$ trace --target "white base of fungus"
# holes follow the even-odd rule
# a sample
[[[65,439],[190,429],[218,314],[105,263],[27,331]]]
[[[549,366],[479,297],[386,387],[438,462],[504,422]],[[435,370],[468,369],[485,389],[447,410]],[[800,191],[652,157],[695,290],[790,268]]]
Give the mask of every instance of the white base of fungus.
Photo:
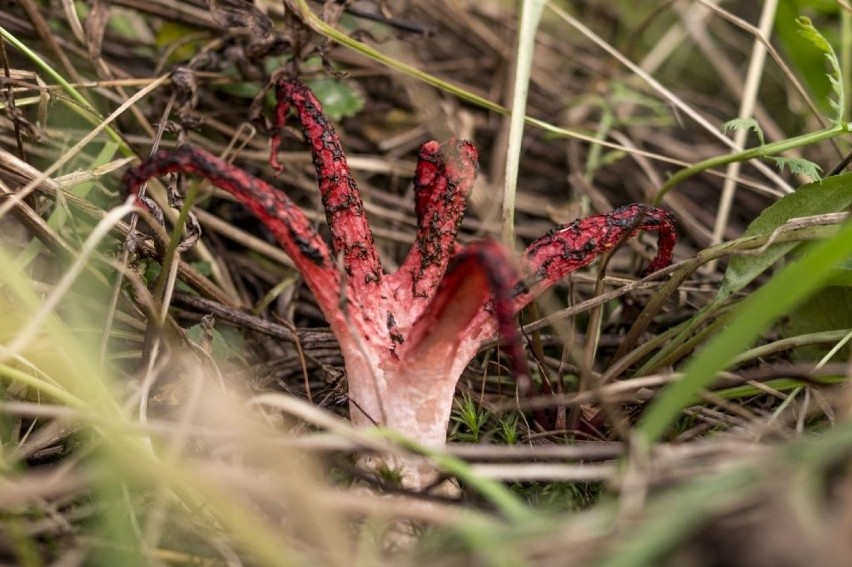
[[[439,348],[424,349],[420,356],[402,361],[398,359],[379,361],[379,356],[369,349],[351,345],[344,347],[349,394],[350,417],[354,427],[363,428],[378,426],[393,429],[418,444],[430,448],[440,449],[445,446],[448,426],[457,382],[469,359],[475,354],[476,346],[469,343],[460,346],[451,342],[441,344]],[[421,490],[434,486],[441,475],[431,461],[419,456],[373,455],[360,458],[357,464],[364,469],[380,473],[387,472],[400,480],[401,486],[408,489]],[[447,493],[448,488],[442,487],[442,492]]]

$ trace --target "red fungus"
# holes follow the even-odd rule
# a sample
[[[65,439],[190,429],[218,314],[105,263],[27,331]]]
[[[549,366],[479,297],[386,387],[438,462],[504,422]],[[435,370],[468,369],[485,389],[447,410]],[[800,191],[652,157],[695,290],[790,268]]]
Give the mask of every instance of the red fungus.
[[[351,175],[339,139],[312,92],[300,80],[292,79],[278,82],[275,126],[270,163],[280,170],[277,155],[281,131],[292,108],[296,113],[312,154],[331,237],[330,249],[298,207],[284,194],[263,181],[201,149],[183,145],[173,151],[161,151],[125,174],[124,183],[133,193],[149,178],[171,172],[195,173],[238,198],[272,231],[311,289],[341,347],[347,375],[352,423],[359,427],[388,426],[425,445],[438,447],[444,444],[457,380],[482,343],[499,334],[507,344],[519,379],[527,373],[514,318],[515,313],[559,280],[640,231],[658,232],[658,256],[650,263],[649,272],[669,265],[675,241],[673,218],[666,210],[634,204],[557,227],[528,246],[521,259],[522,281],[501,246],[490,239],[457,250],[456,236],[478,168],[476,149],[468,141],[426,142],[420,149],[414,180],[417,227],[415,242],[398,270],[392,274],[384,274],[359,191]],[[437,476],[435,469],[420,459],[380,460],[368,464],[400,467],[404,485],[418,489],[429,485]]]

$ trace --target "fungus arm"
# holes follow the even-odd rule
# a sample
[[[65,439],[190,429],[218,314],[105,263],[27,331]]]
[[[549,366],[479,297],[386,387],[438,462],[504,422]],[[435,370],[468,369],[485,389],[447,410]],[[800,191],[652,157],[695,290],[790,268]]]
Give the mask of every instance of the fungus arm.
[[[514,308],[520,309],[527,305],[532,299],[574,271],[589,264],[596,258],[619,244],[622,240],[636,235],[641,231],[657,233],[658,252],[646,271],[652,273],[669,265],[676,240],[673,215],[664,209],[631,204],[605,214],[588,217],[557,227],[531,244],[524,253],[524,270],[530,277],[519,285]]]
[[[453,253],[457,233],[465,211],[466,199],[474,185],[478,169],[478,158],[476,150],[470,142],[453,139],[442,145],[434,141],[427,142],[420,147],[414,181],[417,228],[415,239],[412,246],[397,272],[389,277],[390,286],[399,290],[398,296],[410,297],[412,302],[425,304],[433,295]]]
[[[311,289],[330,324],[344,325],[339,305],[340,276],[332,260],[326,244],[303,213],[287,195],[254,176],[204,150],[184,144],[173,151],[159,151],[137,167],[129,169],[125,174],[123,184],[134,195],[143,183],[153,177],[175,172],[197,175],[206,179],[217,187],[231,194],[252,211],[273,234],[285,252],[289,255]]]
[[[374,294],[382,279],[382,269],[359,190],[352,176],[338,136],[332,124],[323,113],[321,105],[312,92],[299,79],[286,79],[278,82],[276,92],[278,101],[275,112],[275,132],[272,138],[270,164],[279,171],[283,169],[277,158],[281,137],[281,131],[285,125],[289,111],[293,108],[301,125],[313,159],[326,218],[332,238],[332,249],[336,257],[341,256],[348,280],[348,286],[359,299]]]

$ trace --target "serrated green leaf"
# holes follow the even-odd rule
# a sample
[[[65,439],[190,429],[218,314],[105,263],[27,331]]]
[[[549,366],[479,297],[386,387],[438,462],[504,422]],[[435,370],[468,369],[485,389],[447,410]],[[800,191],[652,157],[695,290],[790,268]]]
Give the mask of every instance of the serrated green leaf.
[[[753,130],[756,134],[760,142],[760,146],[765,144],[764,133],[756,120],[752,118],[736,118],[725,122],[722,126],[722,132],[726,133],[730,130]]]
[[[789,158],[774,156],[770,156],[769,159],[773,160],[778,168],[782,171],[786,168],[792,173],[796,175],[804,175],[808,177],[813,181],[817,182],[821,181],[822,168],[813,162],[799,158]]]
[[[810,19],[804,16],[801,16],[795,20],[799,27],[799,33],[815,47],[824,53],[828,60],[831,71],[828,75],[830,87],[836,98],[829,101],[836,114],[834,119],[836,124],[840,124],[844,122],[845,106],[845,94],[842,85],[842,76],[841,65],[839,60],[831,45],[820,33],[813,25]]]
[[[796,19],[796,21],[799,26],[799,33],[814,45],[818,49],[827,54],[833,54],[833,50],[831,46],[828,42],[818,31],[813,25],[812,21],[807,16],[801,16]]]
[[[852,172],[840,175],[829,177],[820,182],[805,185],[775,203],[763,211],[747,228],[743,236],[769,235],[777,228],[793,218],[844,211],[852,204]],[[742,289],[798,244],[796,242],[771,245],[760,255],[733,256],[729,263],[717,296],[717,300],[724,299]]]

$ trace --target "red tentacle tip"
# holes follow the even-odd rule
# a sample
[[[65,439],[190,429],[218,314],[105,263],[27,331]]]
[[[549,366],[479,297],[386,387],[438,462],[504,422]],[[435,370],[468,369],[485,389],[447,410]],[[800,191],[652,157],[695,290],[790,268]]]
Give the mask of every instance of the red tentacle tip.
[[[658,235],[657,240],[657,254],[651,262],[643,275],[651,274],[668,266],[673,262],[673,250],[675,246],[677,238],[675,227],[674,216],[667,210],[655,207],[651,207],[644,210],[644,215],[641,228],[648,231],[656,231]]]
[[[269,163],[277,175],[283,172],[285,168],[279,161],[278,154],[280,149],[283,130],[286,124],[291,105],[297,103],[296,98],[316,100],[305,85],[297,78],[280,79],[276,84],[276,103],[270,143],[270,150]]]
[[[276,133],[271,136],[270,145],[270,153],[268,162],[273,169],[275,176],[279,175],[285,170],[285,166],[279,161],[278,155],[281,143],[281,133]]]

